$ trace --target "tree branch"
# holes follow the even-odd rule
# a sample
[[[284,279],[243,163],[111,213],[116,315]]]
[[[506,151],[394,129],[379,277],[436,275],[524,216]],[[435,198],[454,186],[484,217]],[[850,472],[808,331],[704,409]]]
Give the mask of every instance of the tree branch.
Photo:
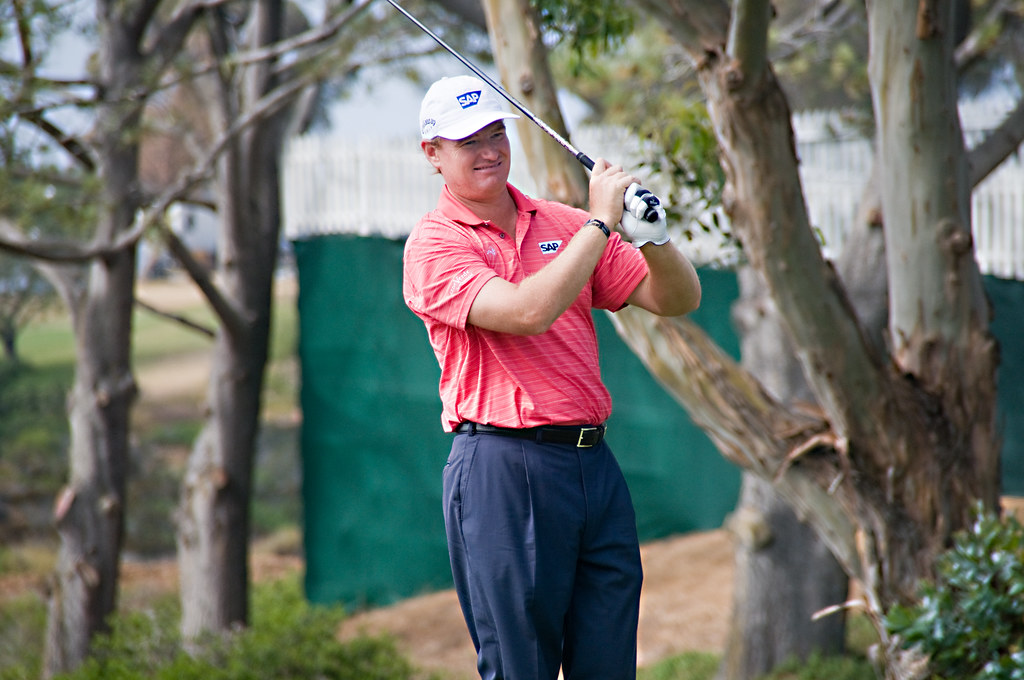
[[[694,423],[709,436],[726,459],[772,483],[801,517],[812,524],[851,576],[861,573],[849,512],[849,485],[843,485],[846,459],[845,443],[836,441],[828,422],[817,408],[809,406],[803,410],[788,409],[768,393],[757,379],[722,351],[696,324],[685,318],[660,318],[633,307],[608,315],[619,334],[671,395],[686,409]]]
[[[72,87],[93,87],[95,82],[87,78],[62,78],[42,76],[37,73],[29,73],[23,77],[22,84],[34,87],[43,87],[51,89],[56,89]],[[0,59],[0,75],[9,76],[22,73],[24,69],[20,66],[4,59]],[[76,98],[71,98],[72,103],[80,100]]]
[[[990,133],[983,141],[968,152],[969,181],[972,188],[979,184],[1011,155],[1017,151],[1024,139],[1024,98],[1018,100],[1016,108],[1005,118],[998,128]]]
[[[68,264],[62,264],[39,261],[33,265],[51,284],[69,312],[73,321],[79,307],[79,301],[83,288],[81,281],[83,268]]]
[[[692,61],[698,64],[702,62],[706,54],[716,52],[725,44],[730,20],[730,9],[728,3],[723,0],[704,0],[700,2],[690,2],[686,0],[633,0],[634,4],[639,7],[647,14],[657,19],[668,32],[688,53]]]
[[[181,47],[196,21],[207,8],[222,3],[216,2],[198,2],[181,8],[158,32],[148,53],[164,64],[180,54]],[[148,12],[140,11],[139,21],[145,26],[149,21]],[[151,4],[155,7],[162,0],[150,0]],[[163,68],[159,68],[158,72],[163,72]]]
[[[752,81],[758,80],[767,66],[768,25],[772,10],[769,0],[733,0],[733,17],[730,25],[727,43],[727,53],[733,59],[736,70],[740,77]]]
[[[85,245],[69,242],[29,239],[10,221],[0,217],[0,249],[21,255],[52,262],[84,262],[94,258],[112,255],[126,248],[134,246],[147,229],[156,226],[175,251],[176,255],[204,293],[213,308],[229,329],[240,330],[245,320],[235,307],[224,297],[180,241],[162,221],[162,216],[171,204],[185,197],[197,185],[209,177],[217,159],[232,139],[253,124],[275,113],[288,103],[297,92],[308,85],[307,78],[297,77],[270,93],[256,104],[248,114],[237,119],[213,146],[205,157],[189,172],[183,173],[178,182],[158,197],[130,231],[123,233],[111,244]]]
[[[823,3],[814,2],[795,20],[779,28],[777,36],[771,40],[773,45],[771,59],[772,63],[790,58],[799,52],[810,43],[821,40],[821,36],[839,33],[851,24],[859,20],[855,10],[856,4],[835,0],[828,0]]]
[[[991,35],[991,26],[1001,20],[1005,12],[1009,9],[1011,4],[1010,0],[999,0],[991,6],[983,19],[975,25],[971,31],[960,43],[954,51],[954,60],[958,69],[962,70],[965,66],[984,54],[986,36]]]
[[[313,79],[310,75],[299,75],[273,90],[254,104],[246,114],[237,118],[233,123],[210,148],[205,158],[201,159],[190,171],[181,175],[176,183],[163,192],[147,212],[146,223],[157,227],[174,255],[186,270],[204,295],[214,311],[231,333],[240,333],[247,321],[242,312],[223,294],[204,268],[192,257],[187,248],[170,228],[159,219],[172,204],[186,198],[194,187],[212,175],[216,161],[232,141],[241,133],[257,122],[276,113],[290,102],[297,92],[308,86]]]
[[[221,293],[215,284],[168,227],[163,224],[162,217],[171,204],[187,197],[195,187],[210,177],[217,159],[232,140],[255,123],[277,112],[291,101],[295,94],[316,80],[312,74],[299,74],[263,97],[245,115],[238,118],[190,171],[182,174],[176,183],[151,201],[151,205],[131,230],[120,235],[115,242],[108,244],[80,244],[72,242],[32,239],[27,237],[10,221],[0,218],[0,249],[16,254],[50,262],[78,263],[115,254],[126,248],[134,246],[147,229],[156,227],[205,296],[215,312],[229,329],[240,330],[245,322],[241,314]],[[338,27],[344,26],[344,22],[339,22]],[[54,134],[60,133],[54,127]]]
[[[16,17],[17,32],[19,37],[19,45],[21,53],[22,63],[28,65],[34,63],[31,36],[31,22],[24,10],[24,5],[22,0],[13,0],[13,7],[15,11]]]
[[[112,243],[96,244],[84,244],[68,241],[33,239],[25,236],[17,226],[5,218],[0,217],[0,249],[14,254],[55,263],[82,263],[96,258],[113,256],[128,248],[133,248],[148,226],[144,220],[138,220],[131,230],[122,233]]]
[[[218,318],[227,330],[229,334],[235,337],[240,337],[245,330],[246,318],[232,301],[226,296],[222,292],[210,276],[206,268],[197,261],[177,234],[165,226],[161,230],[161,234],[173,256],[179,262],[202,293]]]
[[[74,137],[65,133],[62,129],[50,121],[39,111],[31,111],[18,114],[25,120],[31,123],[66,150],[70,156],[76,160],[82,167],[91,172],[96,170],[96,165],[91,156],[89,150]]]
[[[215,331],[207,327],[197,323],[183,316],[161,310],[147,303],[136,297],[134,301],[135,305],[151,313],[163,318],[176,322],[205,336],[211,338],[215,337]]]
[[[274,44],[240,52],[229,59],[231,64],[244,65],[275,59],[292,52],[298,52],[297,57],[306,61],[330,49],[331,45],[324,45],[337,35],[339,31],[359,16],[374,0],[359,0],[346,11],[332,18],[320,26]],[[294,68],[295,63],[281,64],[278,69]]]

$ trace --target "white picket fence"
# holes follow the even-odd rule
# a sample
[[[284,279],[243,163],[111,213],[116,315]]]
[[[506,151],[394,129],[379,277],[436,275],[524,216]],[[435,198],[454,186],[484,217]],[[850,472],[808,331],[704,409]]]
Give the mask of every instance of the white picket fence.
[[[286,150],[282,175],[285,235],[292,240],[337,233],[403,239],[419,218],[435,206],[442,181],[423,157],[416,138],[383,139],[366,137],[356,140],[333,136],[306,136],[292,140]],[[849,126],[838,112],[797,114],[794,123],[803,184],[811,221],[823,237],[826,256],[838,255],[853,219],[872,163],[871,143]],[[972,195],[972,215],[976,257],[983,272],[1004,278],[1024,280],[1024,162],[1020,149],[977,187]],[[625,163],[637,162],[637,143],[621,130],[585,129],[573,134],[577,144],[592,156],[604,156]],[[963,105],[961,113],[966,138],[971,145],[996,126],[1014,104],[1010,100]],[[533,188],[529,178],[517,177],[514,169],[512,182],[529,193]],[[655,177],[648,185],[656,192],[660,189]]]

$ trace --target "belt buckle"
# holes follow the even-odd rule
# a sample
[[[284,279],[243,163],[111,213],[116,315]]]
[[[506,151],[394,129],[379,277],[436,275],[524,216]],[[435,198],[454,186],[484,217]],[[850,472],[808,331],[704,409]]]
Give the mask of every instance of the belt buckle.
[[[589,432],[594,432],[599,431],[599,427],[581,427],[579,437],[577,444],[577,448],[589,448],[595,445],[591,443],[584,443],[584,436]]]

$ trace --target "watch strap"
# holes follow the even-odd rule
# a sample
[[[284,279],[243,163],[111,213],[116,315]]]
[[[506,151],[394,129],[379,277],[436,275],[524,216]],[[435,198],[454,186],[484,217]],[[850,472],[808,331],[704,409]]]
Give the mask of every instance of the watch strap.
[[[590,226],[592,225],[597,227],[603,231],[606,237],[610,238],[611,233],[609,229],[606,224],[602,221],[598,219],[594,218],[590,218],[583,226]]]

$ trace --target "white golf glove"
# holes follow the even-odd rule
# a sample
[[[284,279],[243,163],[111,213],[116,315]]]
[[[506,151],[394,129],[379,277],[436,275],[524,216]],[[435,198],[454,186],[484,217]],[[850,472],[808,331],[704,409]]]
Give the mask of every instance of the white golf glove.
[[[642,196],[637,196],[637,190],[641,189],[640,184],[634,183],[627,188],[624,196],[625,208],[619,225],[623,233],[636,249],[648,243],[661,245],[669,241],[665,208],[659,204],[653,207],[659,217],[652,223],[644,219],[644,215],[651,207]]]

